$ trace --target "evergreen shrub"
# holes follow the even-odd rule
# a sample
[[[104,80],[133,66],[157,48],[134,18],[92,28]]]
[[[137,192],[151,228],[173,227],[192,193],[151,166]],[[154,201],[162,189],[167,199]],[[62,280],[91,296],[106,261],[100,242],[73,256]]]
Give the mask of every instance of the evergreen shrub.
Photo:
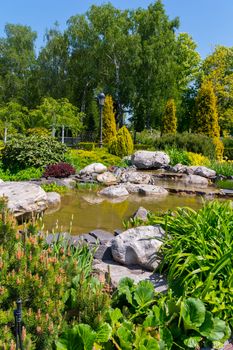
[[[162,121],[161,133],[164,134],[175,134],[177,130],[177,126],[176,109],[175,103],[174,99],[169,99],[166,105],[165,112]]]
[[[66,146],[55,139],[56,138],[44,136],[33,135],[31,136],[23,136],[11,139],[6,145],[2,152],[2,161],[4,168],[7,168],[13,171],[18,170],[25,169],[29,167],[42,167],[51,164],[57,163],[64,160],[66,150]]]
[[[113,138],[109,145],[109,152],[120,157],[123,157],[132,154],[133,152],[134,147],[132,138],[130,134],[130,133],[126,127],[126,126],[121,127],[118,132],[116,137]]]
[[[115,137],[117,133],[116,126],[115,116],[113,106],[113,101],[111,96],[107,95],[105,99],[105,102],[103,110],[103,142],[107,144]]]

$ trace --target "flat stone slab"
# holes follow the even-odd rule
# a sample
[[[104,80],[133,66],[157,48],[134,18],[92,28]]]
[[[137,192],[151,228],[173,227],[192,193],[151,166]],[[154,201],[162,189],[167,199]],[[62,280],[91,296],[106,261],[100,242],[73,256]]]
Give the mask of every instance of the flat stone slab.
[[[116,186],[110,186],[105,188],[98,193],[101,195],[103,195],[109,197],[124,197],[128,195],[129,195],[129,193],[126,188],[122,185],[118,185]]]
[[[127,267],[116,263],[110,260],[108,261],[98,261],[97,259],[94,263],[94,268],[101,273],[106,274],[110,269],[110,275],[111,281],[114,287],[118,287],[117,286],[122,278],[127,277],[133,279],[135,283],[137,283],[144,280],[148,280],[152,282],[155,287],[156,292],[166,292],[168,288],[165,278],[157,273],[153,273],[136,266]]]

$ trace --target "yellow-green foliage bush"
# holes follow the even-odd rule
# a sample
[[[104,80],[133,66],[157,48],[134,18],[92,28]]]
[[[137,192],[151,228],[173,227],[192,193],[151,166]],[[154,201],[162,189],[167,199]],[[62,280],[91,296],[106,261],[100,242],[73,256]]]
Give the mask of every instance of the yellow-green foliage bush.
[[[116,135],[117,134],[115,116],[113,106],[113,101],[111,96],[107,95],[106,97],[104,106],[103,111],[103,142],[105,143],[109,143]]]
[[[114,137],[110,143],[109,147],[109,151],[110,153],[120,157],[123,157],[129,155],[133,153],[133,149],[134,147],[132,138],[126,126],[121,127],[118,132],[116,137]]]
[[[164,134],[175,134],[177,130],[177,125],[176,108],[174,99],[169,99],[166,105],[166,107],[164,115],[162,121],[161,133]]]
[[[209,161],[208,157],[206,157],[200,154],[191,152],[187,152],[188,157],[189,161],[189,164],[195,166],[208,166],[210,165],[210,161]]]
[[[76,170],[78,171],[88,165],[92,163],[101,163],[107,166],[115,165],[116,166],[121,166],[125,165],[122,162],[120,157],[108,153],[108,151],[104,148],[94,148],[96,149],[92,151],[80,150],[70,150],[66,155],[66,161],[75,167]]]
[[[224,149],[224,145],[222,141],[217,137],[216,136],[213,140],[213,142],[215,146],[216,159],[219,161],[222,161],[223,159]]]
[[[193,123],[193,128],[196,133],[204,134],[212,138],[220,138],[220,130],[218,120],[217,106],[217,102],[212,83],[213,82],[205,80],[202,84],[199,90],[196,100],[196,111]]]

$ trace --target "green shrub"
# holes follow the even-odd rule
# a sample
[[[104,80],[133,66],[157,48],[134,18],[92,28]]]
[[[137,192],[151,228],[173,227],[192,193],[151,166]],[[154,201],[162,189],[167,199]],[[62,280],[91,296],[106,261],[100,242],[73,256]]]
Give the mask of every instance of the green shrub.
[[[195,153],[201,154],[211,159],[215,159],[216,154],[215,151],[215,146],[212,139],[205,135],[200,134],[184,133],[180,134],[178,133],[174,135],[168,134],[154,140],[154,146],[155,150],[159,149],[164,151],[166,146],[173,147],[177,149],[180,149]]]
[[[98,146],[97,143],[91,142],[79,142],[76,147],[78,149],[89,151],[92,151]]]
[[[26,137],[24,136],[18,137],[10,140],[2,151],[2,160],[4,168],[7,168],[14,171],[17,170],[25,169],[29,167],[42,167],[47,165],[57,163],[64,160],[64,155],[66,150],[66,146],[59,142],[55,139],[51,137],[34,135]]]
[[[109,152],[120,157],[123,157],[129,155],[133,153],[133,141],[131,136],[130,133],[126,127],[126,126],[121,127],[118,132],[116,137],[112,138],[112,139],[109,144]]]
[[[0,168],[0,179],[2,179],[4,181],[24,181],[41,178],[43,171],[41,168],[35,168],[33,167],[22,170],[16,172],[12,172],[8,169],[4,170],[1,166]]]
[[[134,151],[143,150],[154,150],[153,146],[146,144],[135,144],[134,147]]]
[[[188,152],[187,152],[183,150],[179,150],[175,148],[171,147],[165,147],[165,152],[169,155],[170,159],[170,165],[174,166],[175,165],[179,163],[183,164],[184,165],[190,165],[190,161],[188,156]]]
[[[233,160],[233,138],[227,137],[226,138],[222,138],[224,139],[222,140],[224,145],[224,158],[225,158],[229,160]]]
[[[105,165],[106,166],[113,166],[111,165],[119,166],[123,166],[126,164],[122,162],[121,158],[111,154],[107,152],[107,150],[103,148],[102,149],[98,148],[97,147],[94,151],[76,150],[70,150],[66,154],[66,161],[75,167],[76,170],[78,171],[88,165],[92,163],[101,163]]]
[[[229,176],[233,176],[233,162],[227,161],[220,162],[216,161],[211,161],[210,165],[209,167],[214,170],[215,170],[217,174],[229,177]]]

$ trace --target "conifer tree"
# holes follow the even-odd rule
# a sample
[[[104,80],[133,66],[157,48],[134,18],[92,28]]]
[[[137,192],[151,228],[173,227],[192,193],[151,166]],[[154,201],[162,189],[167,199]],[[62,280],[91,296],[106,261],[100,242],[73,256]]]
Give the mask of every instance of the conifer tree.
[[[134,149],[133,141],[131,135],[126,126],[121,127],[118,132],[116,137],[114,137],[109,145],[109,152],[120,157],[123,157],[129,155],[133,153],[133,147]]]
[[[116,129],[116,125],[115,116],[113,108],[113,101],[111,96],[107,95],[105,99],[105,102],[103,110],[103,141],[104,143],[108,143],[115,137],[116,137],[117,132]]]
[[[176,108],[174,99],[169,99],[167,102],[164,115],[163,117],[162,124],[161,133],[164,134],[175,134],[177,130],[177,125]]]
[[[196,133],[201,133],[213,138],[217,137],[218,139],[220,136],[220,130],[218,121],[217,104],[216,97],[214,91],[213,86],[211,81],[205,80],[202,84],[199,90],[198,94],[196,98],[196,111],[194,119],[193,128]]]

